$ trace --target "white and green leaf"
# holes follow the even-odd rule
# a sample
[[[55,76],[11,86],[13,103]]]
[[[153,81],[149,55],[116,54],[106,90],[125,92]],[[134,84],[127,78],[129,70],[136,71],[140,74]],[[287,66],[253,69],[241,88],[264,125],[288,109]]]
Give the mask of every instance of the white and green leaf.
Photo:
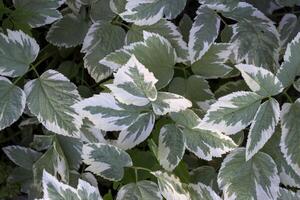
[[[220,171],[218,175],[218,182],[219,186],[223,191],[224,196],[224,200],[236,200],[245,199],[262,200],[260,199],[268,200],[272,200],[277,199],[279,191],[279,178],[278,173],[275,162],[273,160],[270,156],[264,153],[260,152],[256,154],[248,161],[245,160],[245,148],[239,148],[229,154],[222,163]]]
[[[108,144],[100,143],[91,143],[83,146],[83,155],[82,153],[83,162],[87,165],[89,165],[86,170],[94,173],[106,179],[113,181],[118,181],[122,179],[124,174],[124,167],[128,167],[132,166],[132,161],[129,155],[124,151],[114,146]]]
[[[4,76],[15,77],[24,75],[27,71],[31,63],[37,58],[39,51],[39,46],[35,40],[31,37],[21,31],[15,31],[7,30],[7,35],[0,33],[0,75]]]
[[[161,128],[159,136],[158,149],[157,157],[160,164],[163,168],[169,171],[172,171],[179,163],[182,159],[185,151],[185,140],[182,131],[177,127],[173,124],[168,124],[166,125],[165,125]]]
[[[190,195],[190,199],[193,200],[200,200],[198,199],[205,200],[221,200],[221,197],[216,194],[212,189],[212,188],[201,183],[197,183],[199,184],[190,184],[189,183],[188,188]]]
[[[259,108],[262,97],[253,92],[247,92],[244,91],[240,92],[235,92],[225,96],[218,99],[216,103],[212,104],[207,113],[202,121],[201,126],[202,128],[214,131],[223,132],[228,135],[237,133],[247,127],[252,122],[254,118],[258,108]]]
[[[280,113],[280,108],[279,104],[275,99],[271,98],[268,100],[260,105],[255,116],[250,128],[247,141],[246,148],[246,160],[248,160],[260,150],[271,137],[275,131],[275,127],[276,127],[279,121]]]
[[[292,191],[284,188],[280,188],[279,193],[279,195],[278,200],[298,200],[300,199],[300,195],[299,194]]]

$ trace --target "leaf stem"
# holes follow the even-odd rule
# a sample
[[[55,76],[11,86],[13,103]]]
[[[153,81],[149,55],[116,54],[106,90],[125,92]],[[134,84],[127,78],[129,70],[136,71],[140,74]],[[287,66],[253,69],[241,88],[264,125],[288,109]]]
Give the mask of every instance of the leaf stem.
[[[292,98],[288,95],[287,91],[284,91],[283,93],[289,101],[290,103],[294,103],[293,102]]]
[[[151,170],[143,167],[130,166],[132,167],[129,167],[135,170],[141,170],[145,171],[152,172]]]

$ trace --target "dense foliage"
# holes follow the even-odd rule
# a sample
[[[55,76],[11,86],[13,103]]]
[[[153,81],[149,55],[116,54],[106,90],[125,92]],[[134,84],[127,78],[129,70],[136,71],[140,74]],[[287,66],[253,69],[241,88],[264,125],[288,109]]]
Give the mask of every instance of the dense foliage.
[[[0,6],[0,144],[2,151],[0,158],[0,199],[87,200],[222,200],[300,200],[300,41],[299,0],[64,0],[1,0]]]

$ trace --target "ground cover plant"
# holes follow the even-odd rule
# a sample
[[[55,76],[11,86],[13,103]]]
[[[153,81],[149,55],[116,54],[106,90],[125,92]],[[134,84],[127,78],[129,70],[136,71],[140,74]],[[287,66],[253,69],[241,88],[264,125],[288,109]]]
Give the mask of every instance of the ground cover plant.
[[[299,0],[133,0],[1,0],[0,5],[0,176],[0,199],[87,200],[248,200],[300,200],[300,41]]]

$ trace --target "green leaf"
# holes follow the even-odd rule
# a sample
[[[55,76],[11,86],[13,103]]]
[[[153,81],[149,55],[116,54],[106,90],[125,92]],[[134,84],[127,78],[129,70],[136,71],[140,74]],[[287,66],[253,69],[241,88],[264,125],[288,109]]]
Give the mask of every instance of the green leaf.
[[[257,67],[253,65],[241,64],[237,64],[236,67],[241,73],[245,81],[251,90],[260,95],[264,97],[268,97],[276,95],[280,93],[284,89],[282,84],[276,76],[271,72],[265,69]]]
[[[95,23],[89,28],[88,32],[85,37],[81,51],[84,53],[86,53],[84,57],[84,65],[88,72],[95,81],[99,82],[107,78],[112,74],[112,70],[110,68],[99,63],[99,59],[100,60],[113,51],[122,47],[124,43],[125,31],[120,27],[115,26],[106,21],[100,21]]]
[[[12,161],[17,165],[21,167],[26,169],[31,170],[34,163],[36,161],[40,158],[42,154],[29,148],[24,147],[20,146],[16,146],[12,145],[13,146],[9,146],[5,147],[2,149],[4,152],[9,158]]]
[[[162,167],[167,170],[170,171],[174,170],[175,168],[179,163],[182,159],[185,151],[185,140],[182,131],[172,124],[167,124],[162,127],[160,131],[158,147],[158,159]]]
[[[59,11],[55,10],[65,2],[62,0],[13,0],[14,5],[16,9],[14,18],[16,18],[16,21],[22,21],[23,23],[27,23],[33,28],[39,27],[45,25],[50,24],[59,19],[63,17],[62,16]]]
[[[205,6],[200,6],[196,13],[197,15],[190,31],[188,47],[191,61],[193,63],[202,58],[203,55],[205,54],[216,39],[218,35],[220,26],[220,19],[218,15],[212,10]]]
[[[166,86],[170,82],[173,77],[174,71],[174,66],[176,62],[176,53],[174,49],[171,45],[169,41],[158,34],[143,31],[144,42],[138,42],[129,44],[131,45],[126,46],[121,49],[111,53],[101,60],[100,59],[100,63],[113,70],[115,70],[119,68],[123,65],[127,63],[133,53],[140,63],[141,63],[153,73],[158,80],[156,86],[158,90]]]
[[[183,96],[192,101],[193,105],[197,105],[200,109],[207,110],[211,104],[215,102],[214,94],[212,92],[208,83],[205,79],[200,76],[196,75],[193,75],[186,79],[179,77],[175,77],[172,81],[169,86],[169,91]]]
[[[189,183],[188,188],[190,195],[190,199],[193,200],[197,200],[201,199],[202,200],[221,200],[221,199],[212,189],[212,188],[201,183],[197,183],[199,184],[190,184]]]
[[[293,34],[293,32],[297,24],[297,16],[293,14],[289,13],[283,16],[279,24],[278,29],[278,30],[280,34],[281,45],[282,47],[286,47],[287,43],[292,39],[291,37]]]
[[[300,91],[300,78],[299,78],[294,82],[293,86],[299,93]]]
[[[55,200],[62,199],[83,200],[87,200],[85,199],[94,200],[102,200],[102,198],[97,188],[91,185],[87,182],[80,179],[79,178],[78,184],[76,189],[57,180],[58,179],[50,174],[45,170],[43,173],[43,194],[44,192],[43,200]]]
[[[248,160],[260,150],[271,137],[275,131],[275,127],[276,127],[279,121],[280,113],[280,108],[279,104],[275,99],[271,98],[262,104],[261,104],[257,111],[257,112],[251,125],[250,128],[247,141],[246,148],[246,160]]]
[[[280,119],[281,119],[282,134],[280,143],[281,151],[283,154],[287,162],[294,170],[299,176],[300,174],[300,156],[299,147],[300,139],[299,135],[300,125],[300,120],[299,116],[300,112],[300,99],[298,99],[295,103],[291,104],[289,103],[285,103],[282,107]]]
[[[133,24],[140,25],[150,25],[154,24],[160,20],[164,16],[168,19],[172,19],[178,16],[184,8],[186,4],[186,0],[178,0],[175,5],[172,0],[157,0],[145,1],[127,0],[126,9],[127,10],[119,15],[125,20],[125,21],[135,23]]]
[[[284,57],[284,61],[280,67],[277,73],[277,76],[282,83],[284,87],[287,87],[294,83],[296,76],[300,74],[299,66],[300,62],[300,59],[297,52],[299,52],[300,50],[300,32],[288,45],[285,52]]]
[[[201,120],[195,112],[194,112],[190,109],[186,109],[186,110],[175,113],[175,112],[170,113],[170,115],[171,119],[179,125],[185,127],[192,129],[199,125],[199,123]]]
[[[239,148],[229,154],[222,163],[220,171],[218,175],[218,183],[220,188],[223,189],[224,199],[227,200],[238,200],[245,199],[262,200],[260,199],[268,200],[272,200],[277,199],[279,190],[279,178],[277,174],[277,170],[276,165],[271,157],[264,153],[260,152],[255,155],[248,161],[245,160],[245,148]]]
[[[125,11],[125,7],[127,2],[126,0],[110,0],[110,6],[111,10],[116,14],[119,14]]]
[[[186,43],[189,39],[189,34],[193,24],[193,22],[190,17],[186,14],[184,14],[179,24],[179,27],[180,31],[182,34],[184,41],[186,41]]]
[[[219,87],[214,93],[215,93],[215,97],[218,98],[222,97],[234,92],[243,91],[248,91],[249,89],[247,85],[244,80],[240,80],[236,81],[229,81]]]
[[[110,2],[112,1],[106,0],[98,0],[100,1],[95,1],[91,3],[91,5],[90,16],[93,22],[101,21],[102,20],[106,21],[110,21],[115,17],[115,13],[111,10],[110,6]]]
[[[119,189],[116,200],[133,200],[131,199],[140,200],[161,200],[162,198],[158,187],[156,183],[147,180],[143,180],[136,183],[131,183],[124,186]]]
[[[222,77],[226,75],[231,71],[232,71],[232,68],[225,64],[224,64],[229,58],[232,52],[231,45],[226,43],[214,43],[216,44],[212,44],[210,48],[205,52],[201,58],[192,64],[192,71],[196,74],[200,75],[205,78],[211,79],[212,78],[217,78]]]
[[[83,153],[82,157],[85,164],[89,165],[86,170],[94,173],[106,179],[113,181],[118,181],[122,179],[124,174],[124,167],[128,167],[132,166],[132,162],[130,156],[124,151],[114,146],[108,144],[100,143],[91,143],[83,146]]]
[[[206,185],[211,187],[214,191],[218,193],[219,191],[218,185],[217,182],[217,175],[216,171],[212,166],[203,166],[193,169],[190,173],[191,180],[190,182],[194,184],[198,184],[200,182]]]
[[[142,26],[132,25],[126,36],[126,43],[127,45],[134,42],[142,41],[143,39],[143,31],[145,31],[159,34],[160,35],[168,40],[174,48],[176,52],[177,56],[176,62],[185,62],[189,60],[189,56],[187,44],[183,39],[182,35],[179,31],[177,26],[171,22],[165,19],[161,19],[161,20],[154,24],[149,26]]]
[[[280,191],[279,195],[278,200],[296,200],[300,199],[300,195],[290,190],[284,188],[280,188],[279,193]]]
[[[112,91],[112,93],[119,102],[129,105],[144,106],[148,104],[152,101],[156,100],[157,96],[157,91],[155,85],[158,81],[151,72],[137,60],[135,56],[133,55],[126,64],[119,69],[114,75],[114,79],[113,84],[109,84],[105,85]]]
[[[17,121],[22,114],[25,108],[26,100],[26,96],[22,89],[19,88],[9,81],[9,79],[0,76],[0,130],[4,129],[12,124]]]
[[[242,91],[240,92],[235,92],[225,96],[218,99],[217,102],[212,105],[203,119],[200,127],[210,130],[214,131],[223,132],[228,135],[237,133],[247,127],[252,122],[254,118],[258,108],[259,108],[262,97],[252,92],[248,92]]]
[[[65,77],[61,74],[53,70],[49,70],[44,72],[40,77],[34,80],[30,81],[24,86],[27,97],[27,104],[29,108],[31,113],[35,115],[42,124],[49,130],[55,133],[75,137],[79,137],[80,135],[77,125],[79,116],[78,115],[71,106],[75,103],[79,101],[80,97],[77,90],[76,86],[72,83]]]
[[[158,181],[159,188],[163,197],[166,199],[175,200],[175,199],[185,200],[190,200],[190,196],[189,193],[184,187],[179,178],[174,175],[170,173],[159,171],[154,171],[156,172],[151,172],[153,175],[157,177]]]
[[[266,153],[272,157],[277,166],[278,172],[280,179],[280,181],[283,185],[291,187],[295,187],[299,188],[300,186],[300,177],[291,167],[287,162],[282,153],[280,149],[280,143],[281,133],[280,129],[277,129],[276,131],[270,139],[264,146],[262,150],[262,151]]]
[[[64,16],[64,17],[53,24],[47,34],[46,39],[48,42],[54,45],[59,47],[63,47],[67,48],[74,47],[83,43],[84,38],[88,30],[89,24],[82,17],[71,13]]]
[[[7,36],[0,32],[0,58],[1,56],[0,65],[0,75],[4,76],[15,77],[24,75],[27,71],[30,65],[36,58],[39,52],[39,47],[36,41],[31,37],[21,31],[15,31],[7,30]]]
[[[164,115],[171,112],[178,112],[186,109],[192,106],[192,103],[187,99],[179,95],[171,93],[165,92],[158,92],[157,99],[153,102],[152,103],[152,107],[155,114],[160,115]]]

